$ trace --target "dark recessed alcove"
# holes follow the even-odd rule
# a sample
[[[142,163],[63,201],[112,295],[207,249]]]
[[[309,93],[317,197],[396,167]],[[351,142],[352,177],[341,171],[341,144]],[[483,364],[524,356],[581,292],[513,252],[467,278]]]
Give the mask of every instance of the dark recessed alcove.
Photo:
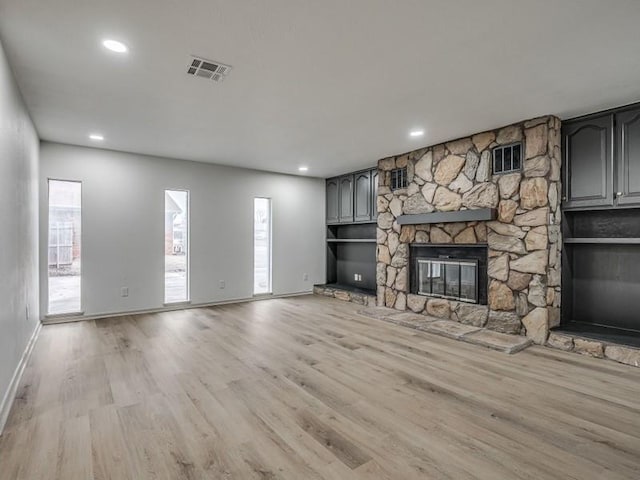
[[[565,237],[570,238],[640,238],[640,209],[622,209],[618,210],[565,211]]]
[[[342,287],[350,287],[356,291],[372,294],[376,292],[376,224],[357,224],[331,225],[327,227],[327,284]]]
[[[562,324],[560,328],[604,340],[627,336],[636,338],[640,329],[640,223],[640,209],[621,209],[617,210],[565,211],[563,230],[564,239],[562,285]]]

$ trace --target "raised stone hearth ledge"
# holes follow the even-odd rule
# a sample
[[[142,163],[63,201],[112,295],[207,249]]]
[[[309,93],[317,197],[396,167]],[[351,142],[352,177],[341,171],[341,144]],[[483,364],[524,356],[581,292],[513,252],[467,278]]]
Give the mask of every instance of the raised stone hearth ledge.
[[[376,301],[375,296],[360,292],[327,285],[315,285],[313,288],[313,294],[335,298],[340,300],[354,303],[365,306],[374,305]]]
[[[516,353],[532,345],[534,341],[521,335],[513,335],[496,332],[488,329],[449,320],[443,320],[436,317],[408,312],[398,312],[394,309],[383,307],[370,307],[358,310],[358,314],[392,323],[401,326],[489,348],[511,354]],[[631,366],[640,367],[640,349],[581,337],[564,333],[558,333],[551,331],[548,337],[546,347],[580,354],[601,359],[607,359]]]
[[[559,324],[561,297],[561,252],[560,173],[561,169],[560,120],[552,116],[545,116],[448,142],[379,160],[377,252],[377,305],[453,321],[502,333],[525,335],[537,344],[546,344],[550,329]],[[486,245],[488,250],[488,305],[474,305],[411,294],[409,249],[412,244]],[[520,172],[492,175],[492,148],[513,143],[522,142],[522,168]],[[390,187],[392,169],[407,167],[407,188],[392,191]],[[487,211],[496,214],[487,220]]]
[[[398,313],[396,310],[384,307],[370,307],[358,311],[359,314],[369,317],[374,318],[417,330],[489,348],[510,354],[516,353],[533,344],[532,340],[522,336],[505,334],[474,326],[434,317],[407,312]]]
[[[593,339],[578,336],[567,333],[558,333],[551,331],[546,344],[549,347],[565,351],[578,353],[596,358],[604,358],[628,365],[640,367],[640,349],[622,345],[614,344]]]

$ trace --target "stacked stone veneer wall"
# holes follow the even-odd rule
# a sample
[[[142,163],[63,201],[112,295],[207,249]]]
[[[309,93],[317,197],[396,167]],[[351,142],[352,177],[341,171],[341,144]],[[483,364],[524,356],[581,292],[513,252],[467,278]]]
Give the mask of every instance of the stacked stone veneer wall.
[[[561,244],[559,199],[561,192],[560,178],[561,162],[560,139],[560,120],[550,116],[535,119],[442,144],[383,159],[378,162],[379,175],[377,247],[377,305],[406,310],[475,325],[506,333],[529,335],[536,343],[545,343],[550,328],[560,323]],[[409,294],[408,257],[410,243],[441,244],[488,244],[488,306],[482,306]],[[400,215],[496,207],[498,214],[497,221],[414,225],[400,226],[396,220]],[[523,167],[520,173],[493,175],[491,149],[496,146],[509,144],[523,141]],[[390,191],[390,170],[407,166],[408,182],[406,189]]]

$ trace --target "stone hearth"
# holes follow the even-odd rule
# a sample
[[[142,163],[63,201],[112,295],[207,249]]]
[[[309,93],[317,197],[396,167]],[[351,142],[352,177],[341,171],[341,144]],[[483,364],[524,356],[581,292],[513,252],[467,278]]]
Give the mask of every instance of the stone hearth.
[[[561,216],[559,207],[561,190],[560,179],[561,160],[560,141],[560,120],[549,116],[535,119],[438,145],[383,159],[378,162],[379,171],[377,249],[377,304],[402,311],[407,310],[511,334],[525,334],[538,344],[545,344],[550,328],[558,325],[560,320]],[[435,244],[486,245],[488,253],[488,300],[486,305],[475,305],[410,293],[410,248],[411,244]],[[453,212],[496,208],[496,220],[409,225],[400,225],[397,220],[400,216],[436,212]],[[492,175],[492,147],[522,142],[522,172]],[[407,189],[390,191],[391,170],[407,166]]]

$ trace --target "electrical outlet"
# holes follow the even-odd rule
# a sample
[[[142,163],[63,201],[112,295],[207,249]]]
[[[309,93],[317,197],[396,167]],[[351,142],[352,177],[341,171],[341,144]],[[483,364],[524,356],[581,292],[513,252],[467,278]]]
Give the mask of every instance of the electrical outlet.
[[[128,287],[121,287],[121,297],[128,297],[129,295],[129,291]]]
[[[303,281],[308,281],[309,277],[308,278],[308,273],[303,273]]]
[[[219,288],[221,289],[225,289],[226,285],[225,281],[224,280],[220,280],[219,283]]]

